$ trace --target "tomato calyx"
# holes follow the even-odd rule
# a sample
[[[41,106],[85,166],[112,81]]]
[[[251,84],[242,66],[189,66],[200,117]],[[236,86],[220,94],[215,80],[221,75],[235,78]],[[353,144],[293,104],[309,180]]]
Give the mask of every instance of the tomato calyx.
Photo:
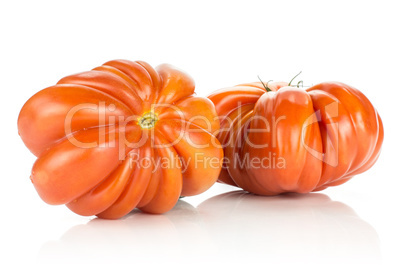
[[[302,72],[301,70],[298,74],[293,77],[287,85],[288,86],[292,86],[292,87],[296,86],[297,88],[302,87],[304,87],[303,82],[303,80],[297,81],[299,82],[295,85],[292,85],[292,83],[296,77],[298,77]],[[270,88],[269,87],[269,83],[273,81],[274,80],[270,80],[265,83],[263,82],[259,76],[257,76],[262,85],[267,92],[269,92],[274,91]]]
[[[268,85],[269,83],[270,82],[274,80],[270,80],[265,83],[263,82],[259,76],[257,76],[260,81],[262,84],[265,90],[268,92],[272,91],[269,87]]]
[[[158,116],[154,113],[153,112],[149,112],[144,114],[138,119],[138,122],[139,126],[143,129],[149,129],[153,128],[158,120]]]
[[[291,79],[288,85],[288,86],[292,86],[291,85],[294,79],[302,73],[302,71],[301,71]],[[297,87],[299,87],[299,84],[303,82],[301,81],[300,80],[297,84]]]

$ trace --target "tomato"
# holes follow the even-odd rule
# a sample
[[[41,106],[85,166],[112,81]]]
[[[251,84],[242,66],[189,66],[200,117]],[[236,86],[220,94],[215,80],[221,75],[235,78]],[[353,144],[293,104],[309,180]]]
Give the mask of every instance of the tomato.
[[[32,170],[31,181],[42,199],[49,204],[66,204],[68,208],[80,215],[96,215],[102,218],[116,219],[125,215],[135,208],[150,213],[163,213],[171,209],[176,203],[180,196],[191,196],[205,191],[215,183],[220,172],[223,152],[218,140],[211,134],[219,129],[219,122],[213,121],[217,115],[213,104],[210,99],[194,96],[194,82],[188,75],[172,66],[164,64],[154,68],[142,61],[112,60],[90,71],[64,77],[56,85],[43,89],[28,100],[23,107],[18,118],[18,129],[23,142],[37,158]]]
[[[208,97],[214,102],[220,119],[221,127],[218,137],[225,151],[225,163],[218,181],[240,187],[249,192],[262,195],[275,195],[288,192],[305,193],[322,190],[330,186],[339,185],[370,168],[376,161],[379,156],[384,134],[383,126],[380,116],[367,98],[358,90],[343,83],[329,82],[318,84],[305,90],[290,86],[283,82],[244,84],[219,90]]]

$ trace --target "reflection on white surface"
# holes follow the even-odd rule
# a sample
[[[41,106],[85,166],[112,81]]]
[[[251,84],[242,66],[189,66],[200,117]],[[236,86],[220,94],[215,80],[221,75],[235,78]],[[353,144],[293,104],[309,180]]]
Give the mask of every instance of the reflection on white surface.
[[[200,205],[198,209],[203,218],[209,233],[217,235],[215,241],[221,250],[230,255],[241,254],[247,252],[247,258],[254,260],[260,259],[262,255],[274,263],[280,263],[284,261],[288,263],[301,264],[331,264],[341,263],[346,264],[356,263],[373,265],[379,262],[380,256],[379,240],[376,231],[366,222],[359,218],[351,208],[340,202],[332,201],[327,195],[314,193],[306,195],[299,195],[293,194],[268,198],[260,196],[246,194],[242,192],[231,192],[211,198]]]
[[[257,263],[264,264],[296,264],[300,266],[325,265],[326,267],[338,264],[363,264],[372,266],[380,262],[379,238],[375,230],[366,222],[359,218],[351,208],[340,202],[331,201],[325,194],[291,195],[272,197],[264,197],[247,194],[237,191],[215,196],[205,201],[195,208],[181,199],[173,210],[163,215],[149,215],[135,211],[121,220],[114,221],[94,219],[85,224],[75,226],[64,233],[58,241],[51,241],[44,244],[39,253],[38,262],[43,265],[68,264],[113,264],[122,263],[136,265],[140,263],[149,264],[165,264],[169,262],[191,266],[210,263],[243,264]]]

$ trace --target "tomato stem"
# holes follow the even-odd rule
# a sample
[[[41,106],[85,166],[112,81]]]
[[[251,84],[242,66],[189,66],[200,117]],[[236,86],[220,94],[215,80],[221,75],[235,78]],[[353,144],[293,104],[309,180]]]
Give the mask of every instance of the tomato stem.
[[[149,129],[154,127],[156,122],[158,119],[157,115],[152,112],[147,112],[149,113],[146,113],[138,119],[138,123],[142,129]]]
[[[301,71],[291,79],[288,85],[289,86],[291,86],[291,84],[295,78],[301,74],[303,72]],[[299,81],[298,86],[300,82],[301,81]]]
[[[296,87],[297,85],[297,88],[299,88],[301,83],[301,87],[304,87],[303,80],[301,80],[297,83]]]
[[[264,83],[259,76],[257,76],[260,81],[262,84],[265,90],[268,92],[272,91],[269,87],[268,85],[269,83],[270,82],[274,80],[269,80],[265,85]]]

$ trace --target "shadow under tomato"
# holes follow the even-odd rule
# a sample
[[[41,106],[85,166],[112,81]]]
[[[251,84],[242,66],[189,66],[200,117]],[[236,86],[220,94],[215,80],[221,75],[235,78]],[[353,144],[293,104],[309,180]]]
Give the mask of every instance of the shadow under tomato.
[[[164,264],[172,262],[176,264],[194,264],[194,259],[199,266],[211,262],[244,264],[268,262],[272,264],[281,263],[290,263],[308,265],[320,264],[353,263],[371,266],[379,263],[380,257],[379,239],[375,229],[362,219],[349,207],[341,202],[333,201],[324,194],[313,193],[304,195],[290,194],[273,197],[257,196],[238,191],[218,195],[207,200],[195,208],[181,199],[171,211],[162,215],[153,215],[141,213],[136,210],[120,220],[115,221],[98,219],[94,219],[85,224],[75,226],[66,231],[59,240],[45,243],[39,252],[38,263],[49,266],[64,263],[68,266],[78,264],[116,264],[120,263],[145,264]]]
[[[273,263],[279,263],[283,262],[306,265],[310,263],[315,264],[319,260],[325,260],[331,264],[353,263],[374,266],[380,263],[381,256],[378,236],[375,230],[371,225],[364,221],[348,206],[340,202],[331,200],[327,195],[319,193],[301,194],[289,194],[270,197],[259,196],[239,191],[235,191],[213,197],[200,204],[196,209],[203,219],[207,232],[212,236],[222,255],[232,255],[242,253],[238,259],[253,261],[263,258],[269,259]]]
[[[96,264],[105,265],[125,264],[132,263],[136,265],[169,262],[179,263],[182,259],[183,255],[187,257],[195,256],[200,253],[206,254],[211,251],[207,246],[209,241],[205,241],[207,237],[200,225],[201,219],[196,209],[185,201],[179,200],[175,207],[165,214],[157,215],[142,213],[137,209],[119,220],[107,220],[96,218],[91,220],[87,223],[74,226],[65,232],[59,240],[46,242],[41,248],[37,260],[38,264],[51,266],[62,263],[68,267],[85,264],[90,265]]]

